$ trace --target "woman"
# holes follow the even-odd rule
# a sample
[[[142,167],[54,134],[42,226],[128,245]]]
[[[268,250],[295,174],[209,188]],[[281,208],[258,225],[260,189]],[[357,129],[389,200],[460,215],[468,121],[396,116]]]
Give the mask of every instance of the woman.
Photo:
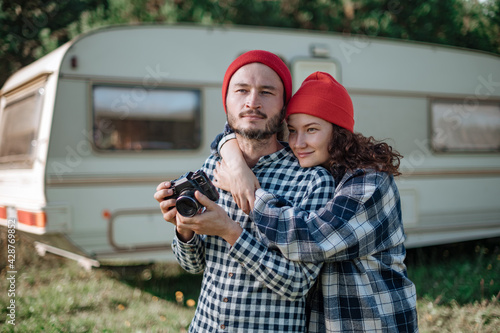
[[[393,177],[399,175],[398,167],[401,156],[386,144],[353,132],[354,119],[352,102],[345,88],[327,73],[317,72],[309,76],[289,102],[287,109],[287,120],[289,132],[289,144],[302,167],[323,166],[331,172],[336,182],[334,197],[322,210],[314,212],[301,211],[288,202],[261,189],[244,162],[235,140],[227,140],[220,150],[225,162],[215,174],[215,185],[230,190],[242,209],[252,209],[253,219],[265,241],[271,247],[276,247],[290,260],[306,262],[325,262],[315,289],[309,294],[310,317],[309,332],[418,332],[415,285],[408,279],[405,264],[404,232],[401,216],[400,197]]]

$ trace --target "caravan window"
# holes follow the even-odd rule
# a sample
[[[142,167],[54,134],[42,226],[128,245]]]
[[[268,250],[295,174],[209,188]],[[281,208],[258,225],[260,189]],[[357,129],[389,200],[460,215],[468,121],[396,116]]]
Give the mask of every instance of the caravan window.
[[[43,97],[45,93],[45,77],[4,96],[6,103],[1,115],[0,126],[0,168],[13,168],[17,169],[26,168],[31,168],[35,159],[39,125],[42,112],[42,107]]]
[[[437,100],[432,102],[431,106],[432,120],[432,145],[435,151],[464,152],[473,152],[500,151],[500,104],[496,103],[484,103],[477,100],[471,101],[445,101]]]
[[[200,146],[201,136],[200,124],[201,92],[195,89],[167,89],[163,88],[147,89],[136,87],[127,87],[119,86],[99,85],[93,87],[93,122],[94,144],[97,149],[109,151],[177,150],[196,149]]]

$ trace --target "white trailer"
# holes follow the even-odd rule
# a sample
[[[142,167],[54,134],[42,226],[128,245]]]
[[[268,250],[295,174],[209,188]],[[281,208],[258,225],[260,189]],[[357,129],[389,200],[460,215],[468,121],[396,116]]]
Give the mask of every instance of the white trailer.
[[[355,106],[355,131],[389,141],[405,157],[402,162],[403,176],[398,180],[408,247],[413,247],[500,236],[500,57],[482,52],[413,42],[306,31],[242,27],[154,26],[120,26],[101,29],[82,35],[12,75],[0,90],[0,225],[16,224],[17,229],[38,236],[40,249],[89,259],[88,263],[168,260],[172,258],[170,246],[174,232],[173,226],[163,220],[153,195],[158,184],[199,168],[208,155],[210,142],[223,128],[225,117],[221,101],[221,83],[226,68],[239,54],[252,49],[265,49],[280,55],[290,66],[296,90],[307,75],[317,70],[330,72],[349,90]]]

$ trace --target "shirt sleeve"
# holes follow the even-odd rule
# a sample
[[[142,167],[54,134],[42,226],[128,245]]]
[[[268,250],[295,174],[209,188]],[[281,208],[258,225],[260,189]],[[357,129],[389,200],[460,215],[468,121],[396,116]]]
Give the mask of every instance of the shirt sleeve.
[[[253,219],[260,233],[268,239],[269,246],[277,247],[289,260],[309,262],[334,262],[353,259],[379,252],[404,242],[405,238],[401,217],[401,211],[399,194],[393,178],[387,174],[373,171],[369,172],[359,170],[341,180],[335,192],[334,198],[327,203],[325,207],[318,210],[306,210],[299,207],[294,207],[282,199],[261,189],[256,192],[256,200],[253,215]]]
[[[236,137],[233,131],[229,126],[227,122],[226,123],[223,132],[218,134],[210,145],[211,153],[215,155],[219,155],[220,149],[223,145],[223,144],[232,139],[235,139]]]
[[[267,244],[266,239],[259,240],[251,235],[248,231],[244,230],[242,234],[230,250],[230,256],[237,261],[251,274],[262,283],[278,294],[293,300],[304,297],[313,285],[321,270],[322,262],[309,263],[294,261],[285,258],[281,252],[270,244]],[[334,180],[326,173],[320,174],[312,172],[310,181],[303,199],[296,205],[305,209],[318,209],[326,204],[334,189]],[[283,227],[286,231],[287,226],[283,224]]]
[[[192,239],[187,242],[184,242],[178,239],[177,234],[176,234],[173,241],[172,246],[173,251],[175,255],[177,261],[182,268],[188,272],[194,274],[198,274],[203,272],[206,266],[205,257],[205,247],[203,239],[203,236],[195,234]]]

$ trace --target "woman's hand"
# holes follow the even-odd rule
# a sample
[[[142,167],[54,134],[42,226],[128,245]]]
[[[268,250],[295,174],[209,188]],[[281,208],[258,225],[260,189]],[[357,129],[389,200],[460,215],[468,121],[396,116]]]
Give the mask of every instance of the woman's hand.
[[[233,198],[239,207],[248,215],[253,208],[255,201],[255,190],[261,187],[257,179],[249,167],[245,159],[236,139],[226,141],[220,149],[220,153],[222,157],[222,163],[218,163],[214,172],[214,183],[216,187],[232,193]]]
[[[221,163],[218,162],[214,171],[214,185],[226,191],[231,192],[233,198],[239,207],[248,215],[253,208],[255,201],[255,190],[261,187],[256,177],[249,167],[245,163],[244,165],[240,163],[234,165],[234,167],[229,167],[225,161]]]

